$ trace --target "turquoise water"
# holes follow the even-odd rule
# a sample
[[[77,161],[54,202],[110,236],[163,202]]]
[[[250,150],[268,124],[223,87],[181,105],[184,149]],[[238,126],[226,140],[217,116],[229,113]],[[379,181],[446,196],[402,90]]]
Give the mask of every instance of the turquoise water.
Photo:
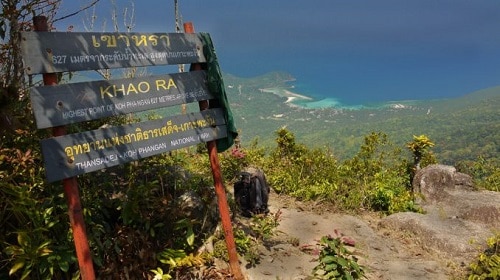
[[[343,106],[337,99],[333,98],[325,98],[320,100],[314,101],[303,101],[291,102],[293,103],[301,106],[307,108],[317,108],[336,107],[341,107]]]
[[[326,84],[318,83],[314,83],[310,86],[308,83],[297,80],[288,83],[289,89],[292,92],[312,98],[311,100],[296,99],[290,103],[298,106],[311,109],[333,108],[352,109],[374,108],[383,107],[385,106],[385,102],[376,102],[373,100],[368,100],[361,96],[352,96],[349,98],[344,97],[342,98],[333,96],[343,96],[339,93],[335,93],[335,89]]]

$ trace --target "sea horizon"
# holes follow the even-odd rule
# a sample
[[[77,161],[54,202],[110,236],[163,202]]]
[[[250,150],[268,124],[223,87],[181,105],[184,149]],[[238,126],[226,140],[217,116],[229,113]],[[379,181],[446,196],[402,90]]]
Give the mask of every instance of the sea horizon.
[[[289,90],[300,95],[311,97],[311,101],[294,100],[294,104],[311,108],[338,107],[348,108],[373,107],[393,102],[415,100],[434,100],[456,98],[477,91],[500,85],[499,79],[483,73],[487,70],[459,72],[454,70],[461,67],[460,63],[452,58],[448,58],[438,66],[430,65],[424,60],[400,61],[391,57],[376,59],[367,55],[357,56],[351,54],[344,56],[332,52],[306,53],[296,52],[288,56],[286,50],[279,54],[271,52],[259,53],[259,57],[248,57],[221,51],[219,58],[220,67],[223,72],[244,78],[252,78],[274,72],[287,72],[296,80],[288,82]],[[498,70],[491,70],[492,74]]]

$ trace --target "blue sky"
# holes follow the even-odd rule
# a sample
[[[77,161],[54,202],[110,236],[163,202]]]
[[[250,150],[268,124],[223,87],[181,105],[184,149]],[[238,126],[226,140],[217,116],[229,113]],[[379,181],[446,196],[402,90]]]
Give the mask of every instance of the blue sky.
[[[178,0],[183,21],[193,21],[196,31],[209,32],[214,40],[223,71],[240,76],[253,76],[276,70],[288,71],[300,79],[309,80],[313,83],[323,83],[322,90],[336,92],[340,95],[372,95],[378,99],[438,98],[462,95],[477,90],[500,84],[500,1],[496,0],[323,0],[256,0],[252,1],[216,0],[211,1],[191,0]],[[174,32],[174,1],[142,0],[135,2],[135,32]],[[97,7],[97,31],[112,31],[110,21],[110,0],[101,0]],[[77,16],[58,22],[57,28],[61,30],[72,24],[75,31],[83,31],[83,16]],[[63,0],[59,16],[69,13],[91,1],[75,0]],[[124,31],[122,14],[125,7],[131,8],[131,1],[116,0],[120,29]],[[108,21],[106,30],[101,28],[103,20]]]

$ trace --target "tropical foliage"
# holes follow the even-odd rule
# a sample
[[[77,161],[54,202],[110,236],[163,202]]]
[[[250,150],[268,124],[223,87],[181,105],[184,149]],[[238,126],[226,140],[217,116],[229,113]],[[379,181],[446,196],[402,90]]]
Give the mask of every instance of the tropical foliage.
[[[366,268],[358,264],[358,258],[347,248],[346,243],[341,236],[324,236],[319,240],[320,251],[318,261],[318,265],[312,270],[317,279],[332,279],[351,280],[365,278],[365,274]]]
[[[231,186],[238,172],[245,166],[254,165],[264,169],[274,191],[303,200],[318,200],[344,211],[378,211],[388,214],[401,211],[420,211],[413,203],[410,188],[412,165],[418,157],[421,166],[431,163],[437,158],[469,160],[459,167],[474,174],[478,186],[498,190],[499,174],[497,157],[499,140],[498,95],[485,92],[475,98],[465,98],[454,104],[462,112],[443,110],[431,115],[425,114],[430,104],[415,106],[413,111],[375,110],[308,110],[286,106],[282,97],[261,93],[258,88],[281,85],[291,77],[285,73],[275,73],[258,79],[245,81],[231,76],[226,76],[228,84],[239,85],[230,93],[232,106],[242,131],[240,145],[219,155],[226,186]],[[169,279],[180,272],[207,278],[212,269],[202,276],[192,271],[199,266],[211,266],[215,254],[197,254],[198,249],[211,237],[217,235],[218,214],[216,210],[208,157],[204,146],[196,146],[78,177],[85,220],[96,273],[99,278],[150,279]],[[0,279],[77,279],[79,274],[64,194],[59,183],[47,184],[38,141],[47,137],[48,131],[36,130],[31,114],[18,46],[18,31],[31,29],[32,14],[40,10],[55,13],[58,1],[26,1],[4,0],[0,27]],[[239,253],[252,263],[258,260],[254,242],[265,242],[279,222],[279,212],[270,217],[252,220],[250,226],[235,229]],[[95,125],[131,122],[134,118],[112,118]],[[89,130],[89,124],[69,126],[68,131]],[[324,244],[337,249],[341,244],[328,245],[336,239],[325,239]],[[414,139],[405,150],[405,146],[414,134],[422,135]],[[466,119],[458,126],[455,120],[460,117]],[[332,264],[325,255],[324,264]],[[445,107],[442,102],[431,105]]]
[[[487,241],[488,248],[484,252],[480,253],[476,261],[475,261],[469,265],[470,271],[468,278],[469,280],[496,279],[500,278],[500,234],[496,234],[495,236],[490,237]]]

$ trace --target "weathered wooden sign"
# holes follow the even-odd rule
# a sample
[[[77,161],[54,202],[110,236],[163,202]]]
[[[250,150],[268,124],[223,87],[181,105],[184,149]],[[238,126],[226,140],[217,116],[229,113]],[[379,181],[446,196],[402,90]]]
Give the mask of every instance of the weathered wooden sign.
[[[212,94],[207,90],[206,71],[195,71],[191,72],[126,79],[96,81],[49,86],[35,87],[31,89],[31,101],[38,129],[98,119],[106,117],[154,109],[214,98]]]
[[[196,34],[191,23],[183,24],[187,33],[91,33],[49,32],[47,17],[34,15],[33,21],[36,32],[21,32],[21,50],[27,75],[43,73],[44,86],[31,89],[31,99],[38,128],[57,127],[52,130],[55,137],[42,140],[41,145],[48,182],[63,180],[64,192],[67,197],[69,215],[82,280],[95,279],[92,258],[85,230],[85,223],[76,180],[67,179],[82,174],[122,164],[173,150],[206,142],[221,216],[225,234],[231,270],[237,279],[242,279],[225,192],[217,156],[217,146],[214,140],[225,138],[224,145],[231,144],[236,132],[227,102],[210,35],[206,33]],[[57,72],[178,64],[191,64],[193,70],[202,70],[200,63],[208,63],[207,68],[216,70],[210,72],[210,93],[208,89],[207,73],[203,71],[128,79],[99,81],[58,85]],[[67,124],[100,119],[105,117],[218,98],[222,108],[209,109],[209,102],[200,102],[200,112],[174,116],[155,120],[100,129],[67,135],[62,127]]]
[[[203,44],[198,34],[176,33],[116,33],[78,32],[21,32],[21,49],[27,73],[30,74],[85,70],[117,68],[174,64],[202,63],[206,61],[203,52]]]
[[[96,130],[45,139],[41,141],[42,151],[45,163],[47,180],[51,182],[59,180],[148,157],[169,151],[186,147],[226,137],[227,133],[222,109],[210,109],[205,111],[176,116],[150,121],[114,127],[104,128]]]

